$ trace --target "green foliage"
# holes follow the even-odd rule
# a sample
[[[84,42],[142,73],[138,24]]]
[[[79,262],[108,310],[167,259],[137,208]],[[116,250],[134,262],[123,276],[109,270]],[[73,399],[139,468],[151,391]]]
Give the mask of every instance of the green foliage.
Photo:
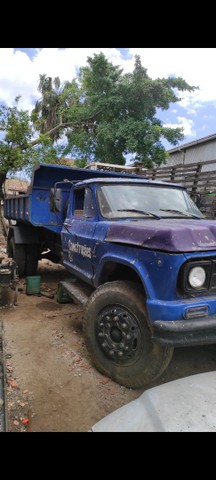
[[[88,162],[84,159],[76,159],[74,162],[74,166],[79,168],[83,168],[86,167],[87,163]]]
[[[4,139],[0,141],[0,173],[6,175],[8,171],[15,172],[25,167],[29,171],[31,171],[33,165],[39,161],[47,163],[54,160],[58,154],[59,147],[53,147],[51,138],[45,134],[38,134],[37,144],[31,146],[31,142],[35,142],[34,138],[37,133],[32,123],[30,113],[19,108],[18,106],[19,98],[17,98],[14,107],[10,107],[0,106],[0,129],[4,135]]]
[[[80,70],[79,79],[80,90],[82,94],[83,102],[82,107],[87,117],[91,117],[90,121],[83,122],[82,128],[75,128],[67,133],[68,143],[68,151],[77,152],[85,158],[89,158],[102,162],[124,164],[126,155],[131,154],[134,160],[140,161],[146,166],[159,165],[165,162],[167,156],[162,143],[163,138],[167,139],[171,144],[176,145],[179,140],[183,139],[183,132],[181,128],[172,129],[163,127],[162,122],[155,116],[158,108],[164,110],[168,109],[170,104],[179,101],[178,91],[192,91],[196,88],[189,85],[180,77],[176,78],[160,79],[153,80],[148,76],[147,71],[141,64],[140,58],[136,55],[134,72],[127,74],[123,74],[121,69],[109,62],[102,53],[88,59],[88,65]]]
[[[135,62],[133,73],[124,74],[120,67],[115,66],[101,53],[88,58],[87,66],[81,68],[77,79],[62,84],[58,77],[53,79],[44,75],[40,75],[38,87],[41,97],[36,103],[31,113],[19,108],[19,97],[16,98],[13,107],[0,106],[0,180],[9,171],[15,172],[23,167],[30,171],[35,162],[55,163],[57,156],[62,158],[67,155],[80,158],[76,162],[76,166],[85,166],[87,162],[92,160],[110,163],[124,164],[127,153],[132,155],[133,159],[143,163],[147,167],[164,163],[167,155],[162,144],[163,137],[175,146],[183,137],[182,129],[165,128],[156,115],[158,107],[164,110],[169,108],[170,104],[179,101],[178,92],[185,91],[192,91],[196,88],[189,85],[181,77],[151,80],[137,55]]]

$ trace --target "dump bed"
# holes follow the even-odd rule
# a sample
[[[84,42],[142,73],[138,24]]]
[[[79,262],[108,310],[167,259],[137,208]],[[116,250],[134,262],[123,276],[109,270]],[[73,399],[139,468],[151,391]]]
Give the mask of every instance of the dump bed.
[[[34,226],[39,227],[43,227],[59,233],[67,212],[67,201],[71,187],[71,182],[79,181],[96,177],[125,177],[140,178],[139,176],[130,174],[81,169],[63,166],[48,164],[40,164],[35,167],[33,173],[31,183],[28,194],[13,196],[5,196],[4,201],[4,214],[5,218],[15,220],[22,223],[29,223]],[[57,187],[61,189],[62,193],[62,210],[56,214],[50,210],[50,191],[56,184],[58,183]]]

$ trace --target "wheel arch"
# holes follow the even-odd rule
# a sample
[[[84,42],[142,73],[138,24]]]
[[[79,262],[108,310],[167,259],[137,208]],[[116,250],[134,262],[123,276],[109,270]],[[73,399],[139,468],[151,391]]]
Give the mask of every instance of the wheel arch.
[[[22,276],[34,275],[36,274],[39,256],[39,243],[38,238],[33,238],[33,230],[28,230],[22,227],[13,226],[9,229],[7,241],[7,252],[8,256],[14,259],[18,267],[19,275]]]
[[[97,283],[95,286],[97,287],[105,283],[118,280],[131,281],[139,285],[144,292],[146,298],[149,296],[147,286],[144,282],[141,274],[130,262],[126,261],[120,261],[114,258],[106,258],[101,264],[100,272],[97,277]]]
[[[32,227],[28,227],[17,225],[13,226],[10,226],[9,229],[7,239],[8,243],[13,236],[16,244],[39,244],[39,236],[37,230]]]

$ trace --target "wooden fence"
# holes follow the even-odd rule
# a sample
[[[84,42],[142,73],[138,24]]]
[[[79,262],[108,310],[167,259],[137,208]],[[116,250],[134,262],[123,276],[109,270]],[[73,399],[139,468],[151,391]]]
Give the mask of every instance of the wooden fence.
[[[145,169],[137,167],[133,172],[138,174],[143,175],[150,179],[176,183],[184,185],[187,188],[188,192],[193,194],[196,193],[202,194],[209,193],[216,193],[216,160],[211,160],[211,161],[182,165],[169,166],[158,168]],[[207,165],[214,166],[215,164],[215,169],[213,170],[206,171]]]
[[[97,163],[90,164],[85,168],[92,169],[96,169],[106,171],[114,171],[124,173],[132,173],[142,175],[148,178],[155,180],[177,183],[183,185],[188,189],[189,193],[216,193],[216,159],[210,161],[187,164],[183,165],[183,164],[171,166],[160,167],[148,169],[143,168],[141,164],[135,167],[131,167],[111,164]],[[208,170],[209,166],[211,170]]]

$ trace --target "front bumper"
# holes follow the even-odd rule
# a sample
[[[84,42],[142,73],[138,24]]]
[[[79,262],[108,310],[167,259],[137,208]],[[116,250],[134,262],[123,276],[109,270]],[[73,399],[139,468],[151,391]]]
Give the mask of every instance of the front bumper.
[[[191,346],[212,344],[216,343],[216,315],[192,320],[161,321],[158,320],[152,323],[153,331],[152,340],[155,342],[165,346],[176,347]]]

